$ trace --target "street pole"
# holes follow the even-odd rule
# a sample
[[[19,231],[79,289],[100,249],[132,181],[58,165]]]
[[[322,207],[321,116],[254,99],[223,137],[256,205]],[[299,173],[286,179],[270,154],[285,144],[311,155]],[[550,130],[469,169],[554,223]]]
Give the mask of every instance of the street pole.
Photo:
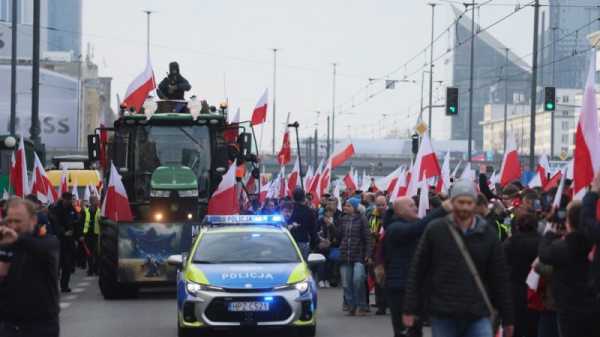
[[[316,168],[318,164],[318,128],[315,128],[314,135],[314,167]]]
[[[424,97],[424,82],[425,70],[422,71],[421,82],[421,91],[419,117],[419,122],[421,122],[423,110],[424,108],[424,101],[423,103]]]
[[[507,139],[507,121],[508,99],[508,85],[507,70],[509,58],[509,48],[505,48],[506,56],[505,61],[505,65],[503,69],[504,85],[504,113],[503,136],[503,152],[506,153]]]
[[[146,13],[147,19],[147,56],[149,59],[150,55],[150,17],[153,12],[154,11],[149,10],[145,10],[144,13]]]
[[[428,120],[428,135],[431,140],[432,118],[432,109],[433,101],[432,103],[433,93],[433,55],[434,33],[434,16],[436,3],[428,3],[431,7],[432,12],[431,21],[431,40],[430,49],[429,82],[429,97]]]
[[[331,117],[327,116],[327,132],[326,151],[326,158],[329,158],[331,146],[330,139],[333,137],[330,137],[330,127],[331,129],[330,122],[330,118]]]
[[[273,116],[273,129],[272,150],[272,154],[274,157],[275,153],[276,125],[276,74],[277,66],[276,68],[277,60],[277,53],[278,49],[276,48],[272,48],[274,60],[273,63],[273,110],[272,108]]]
[[[336,70],[337,64],[333,62],[333,74],[332,95],[332,109],[331,130],[331,141],[332,139],[331,150],[332,152],[335,151],[335,110],[336,88]],[[328,129],[329,131],[329,126]]]
[[[552,27],[553,34],[552,39],[553,39],[552,62],[552,86],[556,87],[556,35],[557,27]],[[555,135],[555,112],[553,109],[551,112],[551,142],[550,155],[550,159],[554,159],[554,153],[555,147],[554,149]]]
[[[539,12],[540,5],[539,4],[539,0],[535,0],[534,9],[534,23],[533,40],[532,71],[531,98],[530,125],[530,142],[529,165],[531,171],[534,171],[535,167],[535,144],[536,124],[537,96],[537,83],[538,61],[538,46]]]
[[[12,0],[12,30],[11,34],[12,38],[11,63],[11,94],[10,111],[10,115],[9,128],[10,134],[14,136],[16,133],[16,103],[17,97],[16,93],[17,83],[17,68],[17,31],[18,23],[17,25],[18,13],[18,0]]]
[[[297,149],[297,153],[299,164],[299,178],[301,185],[302,190],[304,191],[303,175],[302,168],[301,150],[300,147],[299,134],[298,127],[299,129],[299,124],[297,121],[291,124],[288,124],[288,127],[292,127],[295,128],[296,138]]]
[[[475,1],[473,0],[470,5],[472,8],[472,23],[471,27],[472,33],[471,45],[470,54],[470,64],[469,95],[469,103],[468,126],[468,162],[471,162],[472,152],[472,126],[473,112],[473,108],[474,70],[474,63],[475,51],[474,47],[475,41]]]
[[[31,117],[32,118],[30,132],[30,137],[33,142],[36,149],[40,149],[41,147],[39,109],[39,87],[40,65],[40,17],[41,19],[40,10],[40,0],[33,0],[33,40],[32,71],[32,86]]]

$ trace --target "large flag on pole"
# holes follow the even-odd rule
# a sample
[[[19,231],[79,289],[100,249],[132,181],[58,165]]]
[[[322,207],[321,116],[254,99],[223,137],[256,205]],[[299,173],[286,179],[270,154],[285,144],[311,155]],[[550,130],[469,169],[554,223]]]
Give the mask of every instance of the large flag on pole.
[[[441,171],[441,175],[438,179],[436,187],[436,193],[442,193],[447,194],[449,190],[450,184],[450,152],[447,152],[444,158],[444,161],[442,165]]]
[[[355,154],[355,150],[353,144],[349,144],[341,150],[331,155],[331,169],[335,169],[341,165]]]
[[[133,216],[130,208],[127,194],[120,175],[115,166],[111,162],[111,170],[107,190],[102,207],[102,215],[105,217],[117,222],[120,221],[133,221]]]
[[[519,158],[515,141],[514,137],[511,132],[507,138],[507,147],[504,155],[500,172],[500,185],[503,187],[507,185],[512,182],[519,180],[521,176],[521,168]]]
[[[428,135],[424,134],[413,166],[411,170],[411,175],[412,179],[409,183],[408,188],[407,195],[412,197],[417,194],[417,190],[421,181],[434,177],[439,177],[441,174],[441,169],[436,155],[433,149]]]
[[[156,88],[156,84],[154,75],[150,59],[148,56],[146,65],[144,71],[136,77],[132,83],[128,86],[123,103],[127,108],[134,108],[136,112],[139,112],[149,93]]]
[[[300,176],[300,171],[299,158],[296,159],[292,172],[289,175],[287,180],[288,190],[288,196],[292,197],[293,195],[294,190],[301,185],[300,182],[301,177]]]
[[[251,119],[251,125],[253,126],[261,124],[265,122],[266,121],[268,101],[268,89],[265,89],[264,93],[263,94],[260,98],[254,110],[253,111]]]
[[[29,184],[27,170],[26,156],[24,144],[24,137],[21,135],[16,153],[13,153],[11,165],[10,177],[10,181],[14,192],[16,196],[23,198],[29,194]]]
[[[286,121],[286,125],[281,149],[277,155],[277,162],[281,165],[287,165],[291,160],[291,148],[289,128],[287,126],[289,123],[289,113]]]
[[[575,137],[574,162],[574,185],[573,190],[576,198],[581,199],[585,193],[586,187],[591,184],[594,176],[600,169],[600,136],[598,128],[598,117],[595,87],[595,64],[594,60],[595,50],[590,52],[590,59],[589,70],[586,84],[584,90],[582,105],[581,109]]]
[[[40,160],[36,153],[34,151],[34,170],[32,174],[32,180],[31,184],[30,193],[38,197],[39,201],[44,201],[50,204],[54,202],[58,199],[58,195],[56,191],[52,185]]]
[[[530,188],[539,187],[544,187],[548,182],[548,174],[550,171],[549,165],[548,158],[546,154],[542,154],[538,160],[538,164],[536,168],[536,174],[532,178],[528,184]]]

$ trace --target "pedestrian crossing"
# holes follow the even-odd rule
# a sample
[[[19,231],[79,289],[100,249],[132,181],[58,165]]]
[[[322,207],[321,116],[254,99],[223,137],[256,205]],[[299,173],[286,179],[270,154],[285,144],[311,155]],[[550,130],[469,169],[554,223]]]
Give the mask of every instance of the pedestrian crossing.
[[[79,297],[81,295],[86,292],[89,287],[96,281],[96,277],[87,276],[82,278],[77,282],[73,283],[73,287],[70,294],[61,294],[59,305],[61,310],[65,310],[71,307]]]

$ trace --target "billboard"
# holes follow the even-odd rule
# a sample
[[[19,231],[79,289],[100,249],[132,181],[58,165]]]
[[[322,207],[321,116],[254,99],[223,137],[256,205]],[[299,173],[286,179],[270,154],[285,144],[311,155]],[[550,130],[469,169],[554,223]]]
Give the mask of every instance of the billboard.
[[[40,91],[39,106],[41,133],[42,142],[46,145],[46,149],[62,149],[69,150],[78,148],[79,103],[79,83],[77,79],[44,69],[40,69]],[[28,136],[31,123],[31,66],[22,65],[17,67],[17,133],[25,132]],[[9,127],[10,105],[10,65],[0,65],[0,134],[7,133]]]

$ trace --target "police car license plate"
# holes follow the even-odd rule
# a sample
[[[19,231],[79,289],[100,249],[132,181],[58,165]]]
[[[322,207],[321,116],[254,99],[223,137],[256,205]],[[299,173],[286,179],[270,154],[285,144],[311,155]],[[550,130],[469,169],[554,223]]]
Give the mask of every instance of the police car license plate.
[[[269,311],[269,302],[230,302],[228,305],[228,310],[231,312],[260,312]]]

